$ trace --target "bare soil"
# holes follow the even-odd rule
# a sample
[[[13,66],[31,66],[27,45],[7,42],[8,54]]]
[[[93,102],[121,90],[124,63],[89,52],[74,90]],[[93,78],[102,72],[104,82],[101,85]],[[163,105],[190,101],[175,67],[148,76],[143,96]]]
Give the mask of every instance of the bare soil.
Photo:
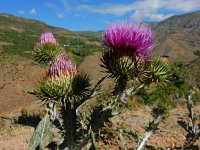
[[[39,106],[41,105],[39,99],[32,95],[27,93],[27,91],[33,89],[37,82],[38,78],[42,75],[43,69],[41,69],[41,67],[34,65],[29,61],[15,61],[14,58],[13,59],[9,59],[4,62],[6,63],[1,63],[0,66],[0,116],[4,115],[7,116],[11,116],[20,114],[21,109],[35,109]]]

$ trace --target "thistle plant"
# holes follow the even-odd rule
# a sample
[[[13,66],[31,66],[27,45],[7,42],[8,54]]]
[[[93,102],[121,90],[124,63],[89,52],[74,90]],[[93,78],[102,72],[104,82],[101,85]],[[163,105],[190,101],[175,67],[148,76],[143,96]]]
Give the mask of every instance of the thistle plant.
[[[185,94],[181,95],[177,94],[173,96],[171,96],[172,99],[176,101],[181,101],[185,103],[187,107],[188,115],[189,122],[188,120],[188,122],[181,120],[178,121],[179,125],[185,130],[187,134],[186,133],[185,141],[183,145],[182,150],[185,150],[194,148],[198,149],[200,148],[197,144],[196,146],[195,143],[200,137],[200,124],[198,124],[198,119],[200,118],[200,114],[196,114],[194,110],[194,103],[193,96],[195,93],[195,91],[191,89],[190,90],[187,95]]]
[[[165,86],[169,82],[170,72],[170,66],[167,60],[163,58],[154,56],[153,57],[151,52],[153,47],[154,33],[148,25],[142,23],[138,23],[130,21],[124,21],[111,24],[105,31],[104,35],[104,39],[103,43],[109,48],[104,52],[101,59],[102,63],[102,67],[106,68],[106,72],[110,74],[109,77],[115,79],[116,84],[113,93],[116,99],[109,105],[105,108],[111,109],[111,112],[117,108],[119,114],[119,107],[122,102],[130,96],[138,92],[140,89],[148,87],[152,82],[156,83],[159,86]],[[166,105],[160,105],[155,110],[159,110],[156,115],[153,116],[155,117],[154,121],[150,121],[150,125],[147,129],[147,131],[142,139],[139,141],[137,149],[138,150],[142,149],[144,147],[145,143],[152,134],[152,133],[156,131],[159,124],[164,116],[165,116],[169,109]],[[124,141],[122,141],[123,145],[126,145]],[[123,139],[120,133],[120,139]]]
[[[60,53],[56,58],[51,61],[49,69],[47,74],[43,81],[39,83],[37,87],[34,92],[34,94],[40,98],[45,104],[49,104],[50,103],[54,105],[59,107],[59,113],[61,118],[63,122],[64,138],[64,142],[62,146],[65,146],[69,148],[73,148],[77,141],[77,134],[76,130],[78,130],[77,125],[77,118],[76,109],[89,97],[91,93],[89,79],[86,75],[80,74],[77,73],[76,67],[72,62],[70,58],[64,53]]]
[[[64,52],[54,38],[52,34],[48,33],[43,34],[40,38],[40,42],[36,48],[35,53],[35,59],[39,62],[47,65],[48,70],[42,81],[39,81],[37,86],[32,93],[41,99],[47,109],[47,114],[40,122],[34,134],[30,144],[32,148],[36,148],[39,144],[42,150],[46,146],[48,142],[44,143],[45,139],[51,131],[51,128],[58,128],[60,131],[61,140],[56,142],[60,148],[77,149],[83,148],[89,143],[91,148],[97,149],[96,141],[96,137],[106,124],[110,122],[110,118],[123,112],[126,110],[126,106],[124,102],[128,100],[130,96],[147,87],[153,82],[160,86],[164,86],[168,82],[170,73],[170,66],[167,60],[156,56],[152,56],[151,52],[153,47],[154,34],[150,27],[145,24],[127,21],[110,24],[104,33],[103,43],[107,50],[103,52],[101,60],[102,64],[101,66],[105,68],[108,75],[104,77],[93,87],[91,86],[89,77],[78,72],[70,57]],[[112,78],[115,80],[115,84],[112,94],[111,99],[105,99],[96,104],[90,111],[84,112],[80,111],[81,106],[85,103],[89,102],[91,98],[101,94],[99,91],[99,87],[102,82],[108,78]],[[166,112],[167,108],[162,105],[164,107],[159,107],[156,117],[158,121],[154,121],[148,129],[152,133],[157,129],[155,129]],[[138,149],[142,148],[148,138],[145,137]],[[39,137],[40,141],[36,141]]]

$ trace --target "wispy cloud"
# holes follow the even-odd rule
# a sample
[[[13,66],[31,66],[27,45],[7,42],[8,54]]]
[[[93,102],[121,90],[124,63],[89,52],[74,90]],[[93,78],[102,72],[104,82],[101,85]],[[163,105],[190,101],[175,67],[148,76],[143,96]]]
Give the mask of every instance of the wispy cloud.
[[[88,11],[91,12],[102,14],[109,14],[119,16],[121,16],[128,13],[132,13],[131,17],[138,20],[143,20],[141,19],[147,18],[154,21],[159,21],[167,18],[173,15],[173,13],[163,13],[165,11],[172,11],[187,12],[200,9],[200,4],[199,0],[166,0],[168,1],[160,0],[141,0],[129,4],[125,4],[103,3],[102,4],[98,6],[94,5],[89,5],[83,4],[78,7],[81,9],[83,9]],[[161,12],[162,9],[162,13]]]
[[[47,2],[43,4],[45,5],[44,6],[54,11],[61,11],[61,9],[54,4]]]
[[[62,19],[66,16],[65,15],[61,13],[57,13],[57,17],[61,19]]]
[[[18,13],[24,15],[25,13],[25,11],[21,10],[19,10]]]
[[[35,8],[32,8],[29,12],[31,15],[35,15],[37,12]]]

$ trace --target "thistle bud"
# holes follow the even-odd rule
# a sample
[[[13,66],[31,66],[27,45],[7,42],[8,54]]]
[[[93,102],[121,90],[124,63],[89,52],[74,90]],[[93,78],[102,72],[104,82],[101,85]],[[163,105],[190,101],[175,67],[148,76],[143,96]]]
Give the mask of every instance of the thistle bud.
[[[39,40],[41,45],[42,44],[51,43],[52,44],[56,44],[56,40],[53,35],[52,33],[48,32],[44,33],[40,36]]]
[[[63,53],[59,55],[51,62],[50,67],[48,71],[48,77],[52,78],[57,77],[62,77],[71,76],[71,77],[75,75],[76,75],[77,71],[76,70],[76,65],[72,63],[71,59],[64,53]]]
[[[39,41],[39,43],[35,46],[34,50],[34,54],[35,60],[44,65],[44,64],[46,65],[59,54],[62,49],[62,48],[57,42],[52,33],[48,32],[49,33],[44,33],[40,36]]]

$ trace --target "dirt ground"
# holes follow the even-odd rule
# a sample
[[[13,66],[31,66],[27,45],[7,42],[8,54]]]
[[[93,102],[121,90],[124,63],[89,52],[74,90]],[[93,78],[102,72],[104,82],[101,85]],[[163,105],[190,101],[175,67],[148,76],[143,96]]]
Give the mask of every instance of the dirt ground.
[[[160,147],[164,148],[164,149],[176,147],[182,147],[185,140],[186,133],[184,129],[178,125],[177,120],[186,120],[187,113],[186,108],[182,106],[178,106],[178,107],[170,111],[170,116],[159,125],[159,130],[151,137],[147,143],[148,146],[152,146],[157,149]],[[0,150],[28,150],[28,143],[33,133],[34,129],[31,127],[15,125],[13,127],[9,122],[5,123],[4,121],[5,126],[0,132]],[[144,129],[148,126],[148,122],[152,119],[150,112],[150,108],[146,106],[137,106],[131,110],[126,111],[123,115],[117,116],[112,119],[113,126],[120,125],[138,133],[142,137],[145,131]],[[113,138],[112,140],[108,139],[106,143],[106,140],[97,143],[99,147],[99,149],[104,150],[112,150],[123,149],[121,142],[115,143]],[[135,147],[135,142],[127,138],[126,142],[129,147]],[[200,114],[200,104],[195,109],[196,113]],[[200,146],[200,139],[195,143]]]
[[[14,59],[11,58],[6,61],[5,62],[0,64],[0,116],[4,115],[7,116],[11,116],[20,114],[21,109],[35,109],[39,106],[41,105],[39,99],[32,95],[27,93],[26,91],[29,90],[33,89],[37,82],[38,78],[42,75],[43,69],[41,69],[41,67],[32,64],[31,61],[24,61],[26,60],[21,61],[17,61],[13,58]]]

